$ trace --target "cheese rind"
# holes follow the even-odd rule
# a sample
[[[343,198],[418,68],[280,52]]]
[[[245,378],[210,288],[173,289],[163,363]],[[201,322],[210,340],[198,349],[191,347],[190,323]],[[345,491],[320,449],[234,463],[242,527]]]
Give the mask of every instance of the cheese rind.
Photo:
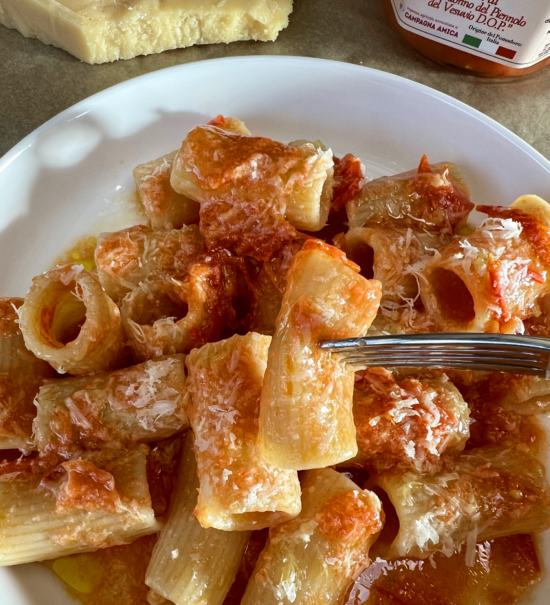
[[[62,48],[88,64],[102,63],[194,45],[249,40],[274,41],[281,30],[288,25],[288,17],[292,9],[292,0],[0,0],[0,23],[10,28],[16,29],[25,36]]]

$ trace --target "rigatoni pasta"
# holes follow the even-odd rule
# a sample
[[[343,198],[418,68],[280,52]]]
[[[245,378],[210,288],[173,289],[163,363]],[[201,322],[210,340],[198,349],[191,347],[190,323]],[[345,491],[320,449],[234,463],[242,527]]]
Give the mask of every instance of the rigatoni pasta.
[[[523,333],[523,320],[540,314],[540,301],[550,290],[546,277],[550,263],[550,256],[540,248],[541,240],[537,232],[547,233],[550,223],[550,216],[536,216],[531,203],[528,210],[522,209],[519,199],[510,208],[500,210],[487,207],[481,208],[492,214],[471,235],[457,239],[447,245],[424,264],[419,282],[422,300],[431,318],[437,327],[449,330],[514,333]],[[539,199],[538,206],[544,208],[547,203]]]
[[[186,361],[188,372],[188,389],[190,397],[189,417],[195,436],[195,447],[200,485],[196,514],[202,526],[232,531],[259,529],[280,523],[296,516],[300,510],[300,490],[297,472],[280,468],[264,460],[257,444],[259,405],[271,337],[250,333],[245,336],[236,335],[227,340],[206,345],[191,352]]]
[[[237,118],[229,116],[224,116],[220,114],[210,121],[209,124],[210,125],[239,134],[244,135],[251,135],[251,133],[243,121],[242,121]]]
[[[402,469],[410,468],[429,473],[439,470],[443,453],[457,453],[463,450],[469,436],[469,409],[461,394],[445,374],[398,380],[387,370],[382,368],[372,368],[361,373],[355,383],[353,413],[357,432],[358,454],[350,463],[383,472],[396,467]]]
[[[412,229],[392,229],[379,226],[368,228],[357,228],[349,230],[345,235],[344,243],[344,249],[348,258],[360,266],[362,275],[368,279],[377,279],[382,285],[384,296],[395,298],[400,297],[414,299],[418,292],[417,282],[413,274],[407,273],[406,268],[415,263],[425,254],[425,250]]]
[[[31,449],[32,421],[36,414],[36,408],[33,402],[35,396],[44,379],[53,377],[56,373],[49,364],[35,357],[25,346],[18,323],[18,310],[24,302],[22,298],[0,298],[0,450],[18,448],[27,451]]]
[[[379,224],[393,227],[410,228],[414,231],[451,235],[459,233],[474,205],[469,198],[469,191],[463,176],[457,167],[451,163],[438,163],[431,166],[424,155],[417,170],[378,179],[365,183],[360,193],[346,205],[350,228],[364,227]]]
[[[183,279],[191,266],[204,252],[203,240],[196,225],[185,226],[178,230],[153,230],[141,224],[113,233],[104,233],[99,236],[95,256],[98,275],[104,289],[112,299],[118,301],[148,277],[157,274],[164,274],[177,279]]]
[[[135,360],[142,361],[170,353],[188,352],[192,348],[191,337],[185,321],[189,311],[189,281],[183,282],[168,276],[149,277],[138,285],[136,289],[126,295],[120,306],[123,326]]]
[[[404,228],[374,224],[370,227],[360,227],[348,230],[341,242],[341,246],[350,260],[361,266],[361,274],[368,279],[374,278],[382,284],[382,297],[379,316],[374,323],[374,328],[382,332],[391,332],[403,329],[424,329],[430,324],[421,308],[418,282],[420,278],[415,268],[422,263],[451,239],[445,235],[414,231],[410,227]]]
[[[449,242],[450,238],[444,235],[414,232],[411,228],[387,227],[379,225],[350,229],[345,235],[343,242],[343,248],[348,258],[360,266],[362,275],[368,279],[376,279],[382,283],[384,299],[400,301],[407,299],[414,300],[418,295],[418,287],[417,278],[410,268],[433,252]]]
[[[77,458],[63,462],[47,476],[19,475],[2,475],[0,482],[0,566],[12,565],[45,560],[79,552],[85,552],[131,542],[140,536],[158,532],[160,527],[153,514],[146,477],[147,446],[141,446],[135,450],[102,459],[97,457]]]
[[[486,447],[465,452],[455,459],[449,459],[443,470],[432,476],[411,472],[400,475],[384,474],[375,480],[388,494],[399,518],[399,531],[392,545],[392,557],[410,556],[424,558],[435,552],[441,552],[449,556],[465,544],[467,562],[474,555],[476,542],[514,534],[542,531],[550,527],[550,492],[543,465],[532,455],[516,446],[508,449]]]
[[[210,125],[196,127],[187,136],[174,162],[171,177],[172,187],[180,193],[198,201],[201,205],[201,229],[209,249],[226,248],[240,255],[248,255],[260,260],[266,260],[278,249],[297,235],[294,227],[311,231],[321,230],[328,216],[332,192],[332,152],[317,150],[310,143],[300,147],[287,146],[265,138],[242,135]]]
[[[222,605],[225,598],[235,578],[239,564],[250,535],[247,531],[232,532],[202,527],[194,514],[199,487],[192,435],[188,433],[185,440],[168,519],[155,546],[146,574],[145,582],[151,589],[149,597],[149,603],[163,603],[165,599],[176,605]]]
[[[347,338],[364,335],[377,312],[381,294],[380,283],[366,279],[358,274],[359,267],[348,260],[341,251],[318,240],[309,240],[293,259],[273,341],[269,351],[268,363],[262,395],[258,443],[263,456],[270,462],[281,467],[301,470],[337,464],[358,454],[352,410],[354,371],[329,352],[317,348],[319,341],[335,338]]]
[[[174,151],[159,158],[136,167],[133,171],[136,188],[147,217],[153,229],[173,228],[178,229],[185,225],[198,221],[199,215],[199,206],[197,202],[175,192],[170,185],[170,175],[173,161],[178,151]]]
[[[294,256],[299,252],[307,238],[298,238],[285,245],[270,259],[264,262],[252,281],[252,299],[250,317],[250,329],[263,334],[274,335],[277,317],[281,308],[288,272]]]
[[[35,278],[22,306],[19,310],[20,326],[27,348],[39,358],[48,362],[60,373],[82,375],[113,369],[123,361],[123,334],[119,309],[104,291],[96,275],[83,270],[82,265],[61,265]]]
[[[54,451],[66,456],[82,450],[117,450],[129,448],[140,442],[151,442],[166,438],[188,427],[189,423],[184,407],[186,396],[186,380],[183,355],[174,355],[151,360],[139,365],[109,373],[98,374],[93,376],[46,381],[39,391],[36,399],[38,410],[33,427],[36,448],[42,453]]]
[[[302,511],[297,518],[271,529],[268,542],[258,561],[243,598],[242,605],[335,605],[340,604],[350,583],[369,565],[369,551],[383,525],[384,517],[378,497],[368,490],[362,490],[347,477],[331,469],[306,471],[302,480]]]
[[[199,262],[192,265],[185,279],[181,280],[163,274],[148,278],[134,290],[126,295],[120,304],[122,321],[135,360],[140,361],[172,353],[187,353],[192,349],[219,338],[226,319],[231,313],[229,298],[224,290],[224,276],[222,267],[216,262]]]
[[[538,414],[546,412],[550,409],[550,380],[536,376],[513,375],[503,381],[505,386],[505,393],[501,403],[503,407],[522,415],[527,415]]]
[[[286,217],[289,222],[298,229],[315,232],[323,228],[327,222],[333,192],[334,180],[334,164],[331,150],[323,150],[310,143],[306,143],[300,147],[305,157],[303,182],[298,185],[294,184],[293,192],[289,196],[286,209]],[[294,179],[298,180],[295,175],[291,175],[290,182]],[[289,181],[285,186],[289,187]]]
[[[173,602],[166,599],[151,589],[148,593],[147,598],[147,602],[151,605],[169,605]]]

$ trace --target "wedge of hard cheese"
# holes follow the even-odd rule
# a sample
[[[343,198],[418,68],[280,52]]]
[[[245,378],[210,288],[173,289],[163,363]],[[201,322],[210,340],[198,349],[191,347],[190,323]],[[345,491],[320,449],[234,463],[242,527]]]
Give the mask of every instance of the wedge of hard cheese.
[[[247,40],[274,41],[281,29],[287,26],[293,0],[0,0],[0,23],[18,30],[24,35],[64,49],[85,62],[100,63],[160,52],[166,50],[194,45]]]

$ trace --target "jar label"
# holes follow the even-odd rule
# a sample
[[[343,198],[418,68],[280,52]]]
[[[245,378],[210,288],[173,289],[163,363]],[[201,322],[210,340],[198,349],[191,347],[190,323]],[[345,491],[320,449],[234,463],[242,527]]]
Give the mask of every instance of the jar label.
[[[413,33],[492,61],[517,68],[527,68],[550,56],[550,3],[545,0],[391,0],[397,21],[401,27]]]

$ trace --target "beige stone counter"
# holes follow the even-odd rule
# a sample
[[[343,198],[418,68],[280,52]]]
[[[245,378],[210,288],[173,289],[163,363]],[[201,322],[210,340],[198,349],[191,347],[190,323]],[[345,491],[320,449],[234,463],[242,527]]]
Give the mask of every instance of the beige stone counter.
[[[103,65],[85,65],[62,50],[46,46],[36,40],[25,39],[17,32],[0,27],[0,156],[30,132],[61,111],[92,94],[130,78],[152,71],[188,62],[220,57],[258,54],[311,56],[355,63],[394,73],[431,86],[471,105],[505,125],[550,158],[550,68],[518,80],[506,81],[491,81],[468,76],[436,65],[416,54],[387,25],[381,6],[381,0],[295,0],[295,7],[288,26],[274,43],[250,42],[194,47]]]

